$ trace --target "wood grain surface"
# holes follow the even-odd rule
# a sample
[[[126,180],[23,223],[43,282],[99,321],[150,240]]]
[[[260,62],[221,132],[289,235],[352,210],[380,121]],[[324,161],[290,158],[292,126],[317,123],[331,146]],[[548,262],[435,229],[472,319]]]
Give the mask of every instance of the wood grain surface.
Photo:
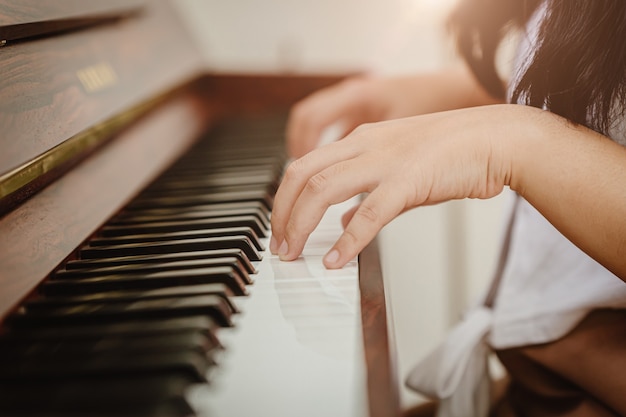
[[[106,120],[121,111],[151,98],[156,93],[168,90],[198,76],[202,69],[202,63],[185,30],[174,17],[166,2],[155,2],[155,7],[147,8],[139,15],[84,30],[12,44],[0,48],[0,115],[0,175],[18,167],[80,132]],[[80,77],[85,74],[93,74],[95,81],[90,84]],[[105,79],[98,90],[98,76]]]

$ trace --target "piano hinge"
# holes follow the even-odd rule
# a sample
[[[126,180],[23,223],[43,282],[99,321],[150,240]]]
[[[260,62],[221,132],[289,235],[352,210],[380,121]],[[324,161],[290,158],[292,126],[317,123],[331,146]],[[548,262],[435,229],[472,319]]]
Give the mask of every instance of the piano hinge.
[[[55,169],[59,168],[68,162],[83,155],[106,141],[163,101],[167,94],[165,93],[134,107],[71,137],[65,141],[30,161],[6,173],[0,175],[0,202],[6,197],[32,183],[39,178]]]

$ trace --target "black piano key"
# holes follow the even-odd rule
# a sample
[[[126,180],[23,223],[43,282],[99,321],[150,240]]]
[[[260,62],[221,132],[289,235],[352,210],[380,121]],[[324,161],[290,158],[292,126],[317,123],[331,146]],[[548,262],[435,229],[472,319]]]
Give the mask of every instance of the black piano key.
[[[264,246],[256,234],[250,227],[232,227],[225,228],[198,230],[193,230],[178,232],[170,232],[148,233],[134,235],[107,237],[99,237],[91,239],[89,243],[91,247],[139,243],[141,244],[155,242],[161,242],[187,240],[219,237],[240,236],[245,236],[251,241],[257,250],[264,251]]]
[[[170,287],[148,290],[136,291],[138,290],[114,291],[99,293],[91,293],[83,295],[43,297],[33,298],[25,301],[23,305],[28,311],[37,310],[43,310],[47,308],[52,308],[60,306],[69,306],[90,303],[114,303],[165,298],[179,298],[202,295],[213,295],[221,297],[226,303],[232,313],[237,313],[238,309],[232,301],[233,293],[226,284],[218,283],[208,284]]]
[[[82,279],[90,277],[97,277],[110,275],[129,274],[142,274],[166,271],[179,271],[191,269],[198,269],[214,267],[228,267],[234,269],[246,284],[251,284],[252,281],[247,271],[237,258],[231,257],[229,258],[214,258],[190,260],[161,263],[144,263],[86,269],[79,269],[59,270],[51,276],[51,280],[64,279]]]
[[[179,318],[171,318],[155,320],[146,320],[126,321],[118,323],[104,323],[97,326],[85,325],[77,325],[73,323],[61,323],[54,325],[46,323],[30,323],[26,328],[13,324],[4,334],[0,335],[0,343],[6,338],[18,339],[26,341],[41,340],[78,340],[110,337],[114,338],[119,337],[130,338],[157,335],[173,335],[191,332],[199,333],[211,339],[214,343],[218,343],[215,333],[221,326],[211,317],[204,315],[198,315]]]
[[[272,184],[278,181],[278,174],[264,169],[259,169],[255,170],[247,170],[236,175],[227,175],[212,173],[182,176],[184,175],[173,176],[172,178],[164,178],[147,188],[151,190],[175,190],[189,188],[199,188],[215,186],[225,186],[245,184],[248,185],[259,185]]]
[[[281,172],[276,161],[267,164],[245,165],[240,165],[238,160],[233,162],[238,165],[233,173],[232,162],[221,161],[232,166],[224,165],[220,167],[212,163],[211,167],[203,169],[190,169],[189,167],[180,169],[173,169],[146,188],[152,190],[161,188],[166,189],[182,187],[183,188],[190,185],[203,187],[248,185],[262,187],[265,185],[278,182]]]
[[[133,265],[151,263],[160,263],[177,262],[191,260],[202,260],[218,258],[227,258],[231,257],[236,258],[239,263],[249,274],[253,274],[257,272],[255,267],[246,256],[242,250],[234,248],[232,249],[220,249],[205,251],[190,252],[170,253],[151,255],[138,255],[122,257],[72,260],[68,261],[65,265],[66,270],[70,270],[100,268],[129,265]]]
[[[27,326],[31,323],[39,324],[43,323],[56,324],[60,323],[91,324],[109,323],[118,321],[131,320],[169,318],[191,316],[203,314],[216,320],[220,325],[228,327],[232,326],[231,317],[232,311],[223,298],[215,295],[200,295],[178,298],[167,298],[114,303],[88,303],[69,306],[52,307],[44,309],[21,310],[9,317],[9,322],[21,326]]]
[[[219,283],[226,285],[236,295],[247,295],[246,285],[235,269],[228,267],[212,267],[189,270],[175,271],[167,271],[139,274],[127,274],[111,275],[78,279],[63,279],[47,280],[40,285],[40,292],[45,295],[72,295],[124,290],[154,289],[167,287]]]
[[[5,337],[1,339],[0,348],[0,356],[6,360],[56,360],[75,363],[79,358],[86,358],[97,355],[106,354],[110,355],[115,354],[121,356],[137,354],[144,352],[149,353],[178,352],[191,350],[211,358],[210,352],[222,347],[213,339],[194,331],[188,331],[175,334],[167,334],[149,335],[141,337],[127,337],[123,336],[111,337],[100,337],[88,339],[81,339],[25,340],[18,337]]]
[[[185,398],[185,390],[193,381],[183,374],[140,376],[128,375],[117,377],[89,378],[40,381],[16,381],[0,382],[0,409],[3,415],[22,416],[63,416],[102,417],[159,416],[182,417],[193,415],[193,411]]]
[[[231,160],[237,160],[246,165],[260,162],[267,163],[278,158],[283,158],[285,153],[281,144],[276,142],[276,135],[272,138],[260,139],[249,136],[238,138],[223,138],[218,135],[214,135],[206,142],[198,142],[195,152],[187,153],[174,165],[175,169],[183,169],[190,166],[188,163],[192,160],[198,162],[190,167],[197,167],[205,169],[212,165],[202,164],[205,160],[218,161],[224,158]],[[255,130],[254,135],[258,134]],[[204,161],[201,157],[205,157]]]
[[[230,315],[237,312],[231,298],[246,291],[245,284],[252,282],[248,274],[256,272],[253,262],[260,260],[263,246],[259,238],[267,234],[273,198],[285,161],[281,137],[256,124],[254,131],[247,133],[240,127],[219,128],[148,187],[127,207],[97,233],[99,237],[78,252],[77,257],[40,286],[41,295],[36,294],[21,305],[16,313],[6,320],[0,338],[0,415],[6,412],[94,416],[191,415],[192,411],[185,400],[184,391],[192,383],[202,381],[213,364],[210,352],[220,347],[216,334],[220,326],[230,325]],[[231,237],[227,229],[243,227],[251,231]],[[224,256],[232,258],[221,273],[217,267]],[[211,279],[200,271],[210,264],[214,274]],[[206,231],[214,228],[223,230],[215,236]]]
[[[177,241],[157,242],[153,242],[137,244],[126,244],[94,247],[92,246],[85,247],[80,250],[80,257],[84,259],[103,258],[109,258],[125,256],[145,255],[214,250],[237,248],[243,251],[248,259],[252,261],[257,261],[261,260],[261,255],[257,250],[255,246],[250,239],[245,236],[229,236],[227,237],[204,238],[198,239],[186,239]]]
[[[218,229],[238,227],[247,227],[252,229],[258,237],[267,237],[266,226],[253,216],[233,216],[231,217],[221,217],[200,219],[174,220],[158,222],[128,224],[124,225],[109,225],[102,228],[99,234],[103,237],[109,237],[133,235],[139,235],[149,233],[176,232],[177,233],[185,231],[201,230]]]
[[[166,191],[177,191],[176,185],[181,185],[180,189],[193,188],[212,190],[217,193],[219,189],[223,191],[250,190],[267,190],[274,189],[280,183],[281,171],[278,163],[270,165],[260,165],[244,167],[234,165],[228,161],[219,161],[223,166],[214,165],[209,169],[201,169],[190,168],[170,172],[163,176],[146,188],[143,192]],[[245,181],[252,176],[256,176],[249,182]]]
[[[232,192],[217,193],[206,195],[200,195],[184,197],[168,197],[138,198],[133,201],[127,206],[131,208],[162,207],[175,207],[216,203],[228,203],[252,201],[262,203],[270,211],[274,200],[263,190],[252,190],[254,191]]]
[[[178,163],[174,165],[176,169],[181,169],[189,166],[188,162],[193,161],[199,162],[194,166],[205,169],[211,165],[202,164],[205,160],[218,161],[224,158],[231,160],[240,160],[244,164],[253,164],[260,161],[265,162],[284,157],[284,147],[279,143],[276,134],[272,137],[260,138],[260,132],[255,129],[254,133],[248,132],[247,136],[233,137],[229,134],[228,138],[217,135],[213,135],[207,142],[198,142],[195,152],[188,153],[180,159]]]
[[[206,382],[206,372],[213,363],[205,354],[200,354],[192,349],[174,352],[154,352],[126,353],[123,357],[116,352],[85,357],[64,357],[58,360],[50,360],[45,357],[31,357],[23,361],[16,361],[12,358],[0,357],[0,381],[5,382],[37,380],[62,380],[68,378],[84,377],[131,376],[135,375],[182,374],[194,382]]]
[[[277,191],[277,185],[271,184],[243,184],[241,185],[213,186],[204,186],[192,187],[188,186],[180,189],[164,190],[157,188],[150,188],[143,191],[137,198],[139,200],[145,199],[160,198],[166,194],[168,198],[183,199],[194,198],[198,196],[210,196],[216,194],[224,194],[257,192],[262,191],[272,196]]]
[[[250,156],[243,157],[241,156],[235,159],[229,158],[223,154],[209,160],[206,159],[201,161],[191,158],[187,158],[183,161],[184,165],[180,164],[173,166],[171,170],[163,175],[161,178],[166,179],[183,175],[203,175],[214,173],[233,173],[237,175],[245,169],[269,172],[280,172],[284,164],[284,158],[273,156],[265,156],[259,155],[258,157]],[[205,166],[198,168],[199,165]]]
[[[176,192],[191,189],[202,189],[209,193],[244,191],[262,191],[275,190],[280,181],[281,172],[274,167],[251,167],[242,172],[242,167],[226,166],[218,169],[177,172],[171,172],[157,180],[141,192],[150,194],[158,191],[164,193]]]
[[[179,189],[191,188],[206,189],[208,190],[213,189],[216,191],[222,187],[224,191],[229,190],[229,187],[245,187],[249,189],[267,190],[275,187],[280,182],[281,170],[277,168],[279,164],[250,166],[249,167],[231,166],[229,161],[219,161],[225,165],[220,167],[214,166],[209,170],[186,169],[169,172],[144,190],[146,192],[161,190],[164,191],[173,191],[178,190],[177,186],[182,187]]]
[[[129,217],[138,216],[171,216],[180,215],[184,213],[207,212],[230,210],[241,210],[250,209],[257,210],[265,216],[265,221],[269,221],[270,217],[270,212],[263,203],[256,201],[245,201],[243,202],[220,203],[210,204],[202,204],[177,207],[147,207],[139,208],[125,207],[124,210],[114,217],[113,221],[123,220]]]
[[[226,217],[249,216],[253,216],[263,225],[264,229],[268,230],[270,226],[269,220],[266,213],[257,208],[241,208],[243,209],[217,210],[199,210],[193,211],[173,212],[161,214],[154,214],[138,212],[128,213],[122,213],[106,223],[110,226],[116,226],[176,221],[199,220]]]

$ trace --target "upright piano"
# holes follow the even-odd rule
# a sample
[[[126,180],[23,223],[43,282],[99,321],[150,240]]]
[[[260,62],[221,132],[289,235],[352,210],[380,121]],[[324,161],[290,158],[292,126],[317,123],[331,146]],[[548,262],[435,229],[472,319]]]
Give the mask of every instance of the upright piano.
[[[108,0],[61,0],[53,2],[0,0],[0,416],[326,416],[398,416],[399,408],[388,312],[376,242],[340,271],[324,270],[320,258],[339,234],[342,206],[332,208],[312,237],[300,259],[285,264],[266,251],[273,195],[286,162],[282,134],[288,106],[312,91],[337,81],[342,76],[216,74],[208,70],[172,5],[168,1]]]

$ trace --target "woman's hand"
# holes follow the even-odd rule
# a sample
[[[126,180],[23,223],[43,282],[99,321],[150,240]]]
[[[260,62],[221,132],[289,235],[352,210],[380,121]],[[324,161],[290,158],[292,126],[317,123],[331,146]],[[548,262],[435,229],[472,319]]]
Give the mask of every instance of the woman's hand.
[[[324,259],[327,268],[339,268],[352,259],[371,241],[384,225],[406,210],[423,205],[464,198],[487,198],[497,195],[510,180],[510,152],[505,139],[514,131],[516,135],[522,130],[519,113],[527,110],[524,106],[496,105],[430,114],[360,126],[341,141],[318,148],[292,163],[288,168],[276,195],[272,217],[272,238],[270,249],[284,260],[293,260],[299,256],[309,235],[315,228],[328,207],[362,193],[369,193],[357,209],[347,214],[345,230]]]
[[[285,260],[293,260],[299,256],[307,239],[329,206],[362,193],[369,193],[356,210],[347,214],[345,230],[323,261],[327,268],[340,268],[357,255],[382,227],[403,211],[423,205],[463,198],[488,198],[496,195],[507,185],[534,206],[562,233],[584,251],[622,279],[626,280],[626,148],[604,136],[583,126],[576,125],[550,112],[523,105],[492,105],[425,115],[360,126],[343,140],[320,148],[293,162],[289,167],[276,195],[272,218],[272,239],[269,249]]]
[[[481,104],[491,104],[497,102],[483,91],[465,68],[429,74],[391,77],[365,76],[346,79],[342,82],[319,91],[299,102],[292,108],[287,125],[287,148],[290,156],[298,158],[302,156],[316,147],[323,131],[330,126],[340,122],[344,134],[349,132],[361,124],[399,118]]]

